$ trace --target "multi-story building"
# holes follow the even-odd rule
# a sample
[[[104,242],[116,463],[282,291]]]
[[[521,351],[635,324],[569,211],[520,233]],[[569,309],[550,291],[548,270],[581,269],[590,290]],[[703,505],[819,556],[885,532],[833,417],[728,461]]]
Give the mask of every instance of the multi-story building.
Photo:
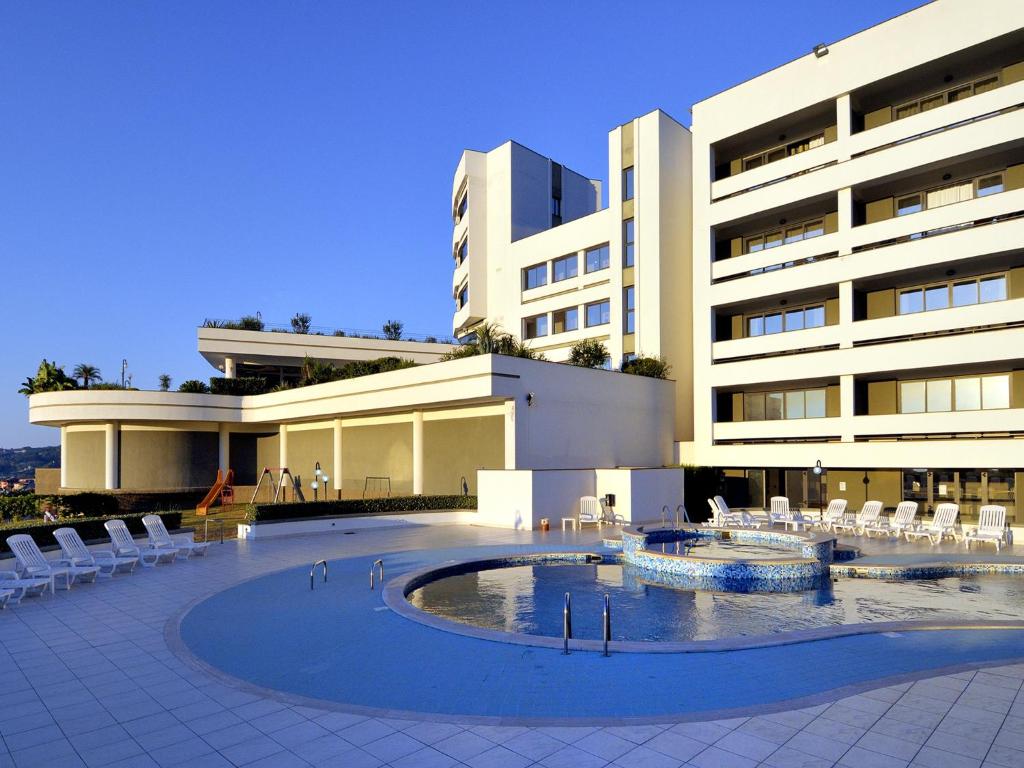
[[[696,462],[730,469],[738,499],[759,506],[775,493],[816,505],[820,494],[848,499],[855,508],[867,498],[918,500],[924,510],[941,501],[957,501],[968,518],[985,502],[1005,504],[1012,515],[1024,484],[1024,142],[1024,4],[1008,0],[975,3],[939,0],[825,47],[696,104],[693,111],[694,440],[681,452]]]
[[[470,335],[476,325],[485,319],[522,338],[551,361],[565,361],[573,344],[584,339],[598,339],[608,348],[610,368],[638,354],[664,357],[670,363],[677,388],[676,440],[692,439],[690,291],[690,132],[662,111],[655,111],[612,129],[608,139],[608,206],[602,207],[602,185],[511,141],[489,152],[464,151],[455,174],[452,197],[454,332],[460,338]]]

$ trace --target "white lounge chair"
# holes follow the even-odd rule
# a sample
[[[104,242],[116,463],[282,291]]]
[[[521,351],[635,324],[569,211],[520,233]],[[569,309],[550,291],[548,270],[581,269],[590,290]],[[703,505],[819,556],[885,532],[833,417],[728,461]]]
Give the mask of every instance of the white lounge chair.
[[[741,518],[739,514],[731,511],[722,499],[721,502],[725,509],[721,508],[716,500],[722,498],[718,496],[713,499],[709,498],[708,503],[712,513],[712,519],[701,524],[705,527],[716,528],[728,526],[735,526],[741,524]]]
[[[17,604],[26,596],[38,596],[45,592],[51,583],[49,578],[23,578],[15,571],[0,571],[0,589],[13,591],[13,595],[8,598],[8,603]]]
[[[933,546],[939,544],[945,536],[949,535],[955,540],[959,540],[956,523],[960,508],[954,503],[941,503],[937,507],[931,521],[920,525],[916,528],[904,530],[904,536],[908,542],[914,539],[927,538]]]
[[[581,529],[585,525],[590,524],[597,525],[599,528],[603,523],[603,514],[599,500],[594,496],[582,496],[579,501],[578,523]]]
[[[15,591],[10,589],[0,589],[0,609],[5,609],[10,599],[15,595]]]
[[[1006,542],[1006,508],[998,505],[987,505],[982,507],[979,512],[979,526],[964,536],[965,543],[969,550],[971,541],[982,543],[988,542],[995,544],[998,553],[1002,544]]]
[[[104,550],[92,551],[87,548],[76,529],[67,527],[54,530],[54,535],[60,545],[65,561],[77,566],[95,566],[99,568],[99,577],[111,577],[118,570],[132,572],[138,563],[139,558],[135,556],[116,556],[112,550]]]
[[[204,556],[209,546],[208,542],[197,543],[186,535],[171,536],[167,530],[160,516],[155,514],[144,516],[142,521],[148,533],[150,545],[157,549],[179,549],[179,558],[183,552],[186,559],[191,555]]]
[[[18,534],[7,538],[7,543],[17,560],[22,573],[28,578],[45,578],[49,580],[51,593],[55,591],[56,580],[61,579],[68,590],[76,580],[90,582],[95,581],[100,568],[93,566],[77,566],[65,560],[49,561],[29,534]]]
[[[726,525],[747,528],[759,528],[763,525],[769,525],[770,522],[767,516],[762,513],[758,514],[751,511],[732,511],[721,495],[715,495],[714,500],[721,511],[722,517]]]
[[[821,519],[815,522],[815,526],[824,531],[830,531],[833,523],[842,521],[846,515],[847,505],[847,500],[843,499],[832,499],[821,518]]]
[[[866,502],[858,515],[847,514],[841,521],[832,522],[832,532],[839,534],[844,532],[855,535],[863,534],[864,525],[872,525],[877,522],[883,507],[882,501],[873,500]]]
[[[904,531],[913,528],[918,507],[918,503],[913,501],[902,501],[898,505],[891,519],[880,518],[873,523],[862,526],[862,530],[869,537],[874,533],[880,536],[897,537],[901,536]]]
[[[114,554],[118,557],[137,557],[143,567],[153,567],[159,562],[173,562],[177,553],[177,549],[157,549],[150,546],[142,547],[138,546],[123,520],[116,519],[105,521],[104,526],[110,537]]]

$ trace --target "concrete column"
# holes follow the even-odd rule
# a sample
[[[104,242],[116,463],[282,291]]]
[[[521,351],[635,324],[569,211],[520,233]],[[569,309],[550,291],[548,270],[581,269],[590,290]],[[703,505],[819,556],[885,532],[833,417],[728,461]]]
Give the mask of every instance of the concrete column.
[[[504,469],[509,470],[516,469],[516,430],[517,426],[516,421],[516,400],[508,400],[504,402],[505,410],[504,439]]]
[[[337,498],[341,499],[341,493],[343,485],[343,464],[342,460],[343,452],[343,423],[342,419],[334,419],[333,424],[333,469],[332,467],[334,486],[336,490]]]
[[[840,375],[840,416],[842,420],[841,425],[841,442],[853,442],[854,438],[853,429],[853,422],[855,406],[854,375]]]
[[[224,372],[225,378],[230,379],[236,378],[236,371],[234,358],[229,357],[225,357],[224,364]]]
[[[67,487],[68,457],[67,436],[67,426],[61,426],[60,431],[60,488]]]
[[[220,470],[226,475],[230,467],[230,438],[229,425],[225,423],[220,423],[218,433],[218,465]]]
[[[288,439],[287,425],[282,423],[279,427],[279,467],[282,468],[288,467]]]
[[[852,281],[843,281],[838,284],[839,297],[839,348],[852,348],[853,344],[852,336],[854,312],[853,302],[854,300],[853,285]]]
[[[120,467],[119,454],[119,444],[120,426],[118,422],[109,422],[104,425],[105,447],[105,490],[115,490],[119,488],[119,471]]]
[[[424,473],[423,412],[416,410],[413,414],[412,427],[412,448],[413,458],[412,475],[413,495],[423,495]]]
[[[840,162],[850,159],[849,144],[849,138],[852,132],[852,122],[851,101],[849,93],[838,96],[836,107],[837,129],[837,139],[840,149],[840,153],[839,158]]]

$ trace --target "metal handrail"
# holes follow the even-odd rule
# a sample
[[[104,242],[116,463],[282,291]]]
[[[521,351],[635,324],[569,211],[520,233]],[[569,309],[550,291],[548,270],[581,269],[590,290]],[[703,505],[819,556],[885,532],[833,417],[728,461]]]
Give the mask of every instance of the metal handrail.
[[[684,504],[679,504],[676,508],[676,523],[675,527],[678,529],[680,526],[680,510],[682,513],[682,521],[688,524],[690,523],[690,520]]]
[[[374,569],[379,565],[379,580],[382,586],[383,585],[384,577],[384,564],[382,559],[376,559],[371,566],[369,578],[370,585],[370,589],[374,590],[375,586],[374,577]]]
[[[218,523],[220,527],[219,529],[220,535],[220,543],[224,543],[224,524],[225,520],[222,518],[214,518],[214,522]],[[209,542],[208,525],[210,521],[210,517],[204,517],[204,542]]]
[[[668,516],[670,512],[670,509],[668,505],[663,505],[661,512],[661,527],[666,527],[667,523]]]
[[[611,616],[610,595],[605,593],[604,597],[603,620],[603,656],[608,657],[609,653],[608,647],[611,636]]]
[[[571,594],[566,591],[563,613],[563,655],[569,655],[569,641],[572,635],[571,600]]]
[[[321,559],[315,562],[312,567],[310,573],[310,589],[314,590],[314,576],[317,566],[323,564],[323,582],[326,583],[328,578],[328,566],[326,560]]]

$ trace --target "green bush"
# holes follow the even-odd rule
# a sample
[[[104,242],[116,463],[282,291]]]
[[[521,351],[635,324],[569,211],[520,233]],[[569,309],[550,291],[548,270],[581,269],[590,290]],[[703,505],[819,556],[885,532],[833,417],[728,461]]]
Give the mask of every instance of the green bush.
[[[209,387],[205,382],[198,380],[186,380],[179,386],[178,391],[184,393],[198,393],[205,394],[209,393]]]
[[[270,391],[270,387],[266,379],[259,377],[242,377],[231,379],[220,377],[211,377],[209,386],[209,390],[212,394],[241,396],[262,394]]]
[[[40,498],[32,494],[20,494],[15,494],[0,496],[0,520],[7,521],[28,518],[38,517],[39,513],[38,503]]]
[[[466,495],[439,495],[435,496],[418,496],[297,502],[270,504],[251,504],[247,510],[247,521],[252,522],[264,522],[322,517],[346,517],[431,510],[466,509],[476,510],[478,497]]]
[[[117,498],[111,494],[84,492],[83,493],[49,496],[45,495],[23,494],[0,496],[0,519],[7,521],[23,519],[33,519],[41,517],[43,504],[49,502],[60,517],[90,517],[118,515],[119,507]]]
[[[667,379],[672,367],[661,357],[639,356],[623,363],[620,370],[624,373],[660,379]]]
[[[589,368],[603,368],[609,357],[607,348],[602,341],[594,339],[584,339],[575,343],[571,348],[568,363],[574,366]]]
[[[36,521],[26,521],[5,525],[0,530],[0,552],[10,552],[6,542],[7,537],[16,534],[29,534],[41,548],[57,543],[52,533],[58,528],[69,527],[76,529],[83,540],[87,542],[91,540],[108,540],[108,534],[102,523],[110,519],[123,519],[132,534],[140,534],[146,532],[142,523],[143,514],[66,519],[51,523]],[[181,528],[181,512],[161,512],[160,515],[169,531]]]

